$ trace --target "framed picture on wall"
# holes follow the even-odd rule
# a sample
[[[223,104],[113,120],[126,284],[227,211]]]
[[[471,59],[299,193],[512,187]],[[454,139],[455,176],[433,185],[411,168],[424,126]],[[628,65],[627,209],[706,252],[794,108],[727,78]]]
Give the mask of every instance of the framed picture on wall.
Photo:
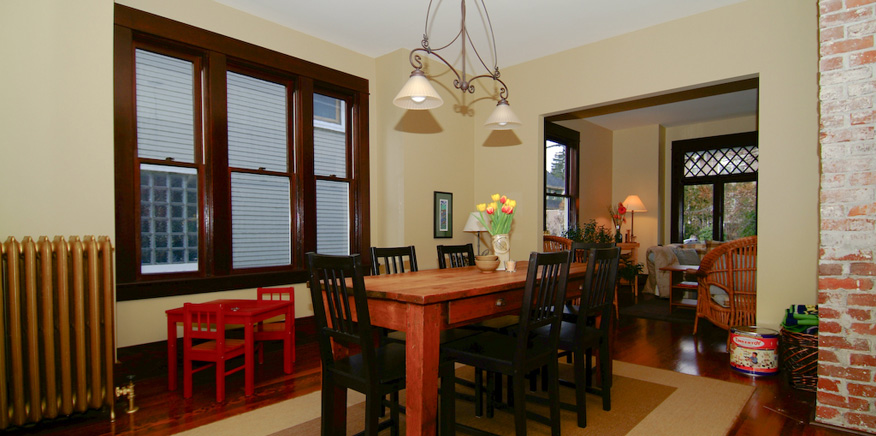
[[[434,219],[434,238],[452,238],[453,234],[452,227],[452,214],[453,210],[452,199],[452,193],[435,191],[434,194],[434,207],[433,211]]]

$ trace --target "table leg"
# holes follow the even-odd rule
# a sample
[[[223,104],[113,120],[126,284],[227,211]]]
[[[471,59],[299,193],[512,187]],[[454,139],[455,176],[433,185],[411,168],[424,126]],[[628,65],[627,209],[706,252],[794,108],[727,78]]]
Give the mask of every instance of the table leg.
[[[245,395],[250,396],[254,394],[254,351],[253,322],[250,321],[245,323]]]
[[[295,321],[294,316],[294,303],[290,302],[287,311],[284,324],[285,325],[284,342],[284,372],[287,374],[291,374],[293,370],[293,362],[295,358],[294,331],[294,325]]]
[[[406,323],[407,330],[406,351],[406,382],[407,388],[406,415],[407,435],[436,435],[438,395],[439,341],[439,305],[421,305],[409,304],[407,308]]]
[[[173,391],[177,388],[177,331],[176,322],[168,317],[167,326],[167,343],[168,365],[168,390]]]

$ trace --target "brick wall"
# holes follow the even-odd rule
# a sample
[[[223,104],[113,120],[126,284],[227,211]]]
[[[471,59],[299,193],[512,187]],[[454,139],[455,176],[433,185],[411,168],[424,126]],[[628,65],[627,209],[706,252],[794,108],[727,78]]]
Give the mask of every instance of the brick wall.
[[[820,202],[821,206],[821,232],[819,266],[819,290],[820,318],[818,386],[816,420],[823,423],[876,434],[876,290],[874,284],[876,272],[876,143],[874,139],[876,88],[874,34],[876,30],[876,0],[819,0],[820,55],[819,60],[821,172]]]

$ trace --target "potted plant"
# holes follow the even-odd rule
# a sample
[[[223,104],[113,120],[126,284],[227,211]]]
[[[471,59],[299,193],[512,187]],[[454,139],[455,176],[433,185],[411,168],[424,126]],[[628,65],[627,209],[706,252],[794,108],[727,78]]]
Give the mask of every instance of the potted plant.
[[[572,226],[567,230],[563,232],[562,236],[567,238],[575,242],[596,243],[614,243],[614,238],[610,230],[601,225],[597,225],[596,221],[592,219],[580,225],[576,225]]]
[[[644,266],[640,263],[633,263],[633,261],[626,257],[622,257],[618,266],[618,276],[629,284],[633,283],[633,281],[638,279],[638,275],[643,271]]]

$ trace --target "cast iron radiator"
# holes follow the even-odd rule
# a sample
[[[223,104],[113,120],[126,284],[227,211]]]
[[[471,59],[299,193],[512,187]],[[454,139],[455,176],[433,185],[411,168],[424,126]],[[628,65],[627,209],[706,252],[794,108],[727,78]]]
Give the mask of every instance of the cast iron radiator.
[[[56,237],[53,241],[44,236],[37,241],[27,236],[20,243],[10,236],[0,247],[0,282],[2,289],[0,316],[0,337],[2,341],[0,352],[0,429],[78,413],[113,405],[114,321],[114,288],[113,247],[108,237]]]

